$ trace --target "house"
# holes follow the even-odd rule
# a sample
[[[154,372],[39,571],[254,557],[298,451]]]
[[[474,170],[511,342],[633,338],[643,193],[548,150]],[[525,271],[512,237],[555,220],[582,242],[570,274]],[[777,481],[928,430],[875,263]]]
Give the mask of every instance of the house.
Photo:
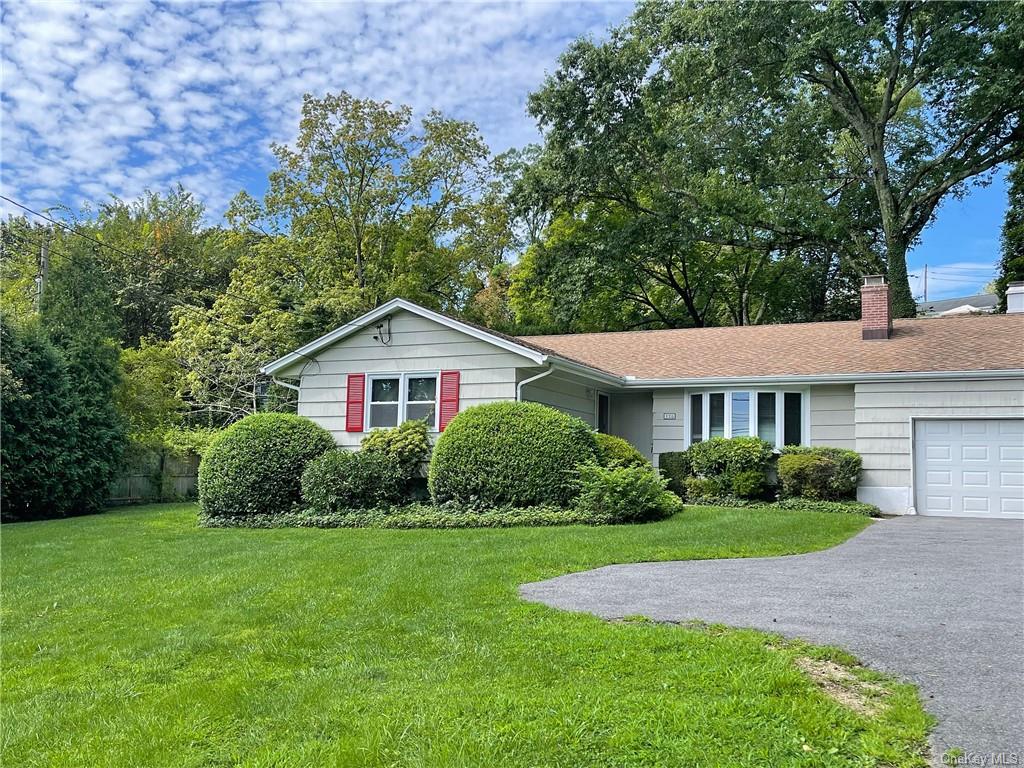
[[[299,393],[298,411],[329,429],[339,444],[355,450],[367,430],[395,425],[408,418],[423,418],[439,433],[457,412],[475,404],[504,400],[538,401],[579,417],[596,429],[623,437],[657,462],[660,455],[715,436],[758,435],[779,447],[792,444],[849,448],[863,455],[864,470],[858,496],[889,513],[1005,518],[1024,517],[1024,306],[1024,284],[1011,286],[1011,314],[892,320],[886,281],[864,278],[861,321],[514,337],[473,325],[397,298],[264,367],[263,371]]]
[[[971,296],[921,302],[917,304],[917,311],[919,316],[945,316],[957,314],[974,314],[995,312],[998,306],[999,299],[997,295],[992,293],[984,293]]]

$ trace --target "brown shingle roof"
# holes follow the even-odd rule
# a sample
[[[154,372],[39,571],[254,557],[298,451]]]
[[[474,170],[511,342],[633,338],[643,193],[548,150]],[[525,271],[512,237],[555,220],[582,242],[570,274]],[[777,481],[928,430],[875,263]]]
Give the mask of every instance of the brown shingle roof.
[[[519,337],[519,341],[618,375],[646,379],[734,378],[768,376],[1024,369],[1024,315],[991,315],[897,320],[890,340],[863,341],[860,321],[558,335]]]

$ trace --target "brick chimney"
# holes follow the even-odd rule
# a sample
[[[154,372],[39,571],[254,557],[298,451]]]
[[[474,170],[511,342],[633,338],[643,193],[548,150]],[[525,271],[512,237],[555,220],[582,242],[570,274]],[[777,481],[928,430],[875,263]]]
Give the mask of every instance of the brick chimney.
[[[884,277],[880,275],[864,276],[861,289],[862,311],[862,340],[881,340],[888,339],[892,332],[892,314],[889,287]]]

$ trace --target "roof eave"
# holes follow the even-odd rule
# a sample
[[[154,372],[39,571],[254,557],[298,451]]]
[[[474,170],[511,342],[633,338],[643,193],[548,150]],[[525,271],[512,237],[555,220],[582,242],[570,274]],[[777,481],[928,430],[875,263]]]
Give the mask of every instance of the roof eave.
[[[1011,369],[968,370],[964,371],[925,371],[791,375],[727,377],[676,378],[643,379],[626,376],[623,385],[628,389],[650,389],[684,387],[690,386],[699,387],[784,384],[824,384],[899,381],[958,380],[985,380],[1024,377],[1024,368]]]

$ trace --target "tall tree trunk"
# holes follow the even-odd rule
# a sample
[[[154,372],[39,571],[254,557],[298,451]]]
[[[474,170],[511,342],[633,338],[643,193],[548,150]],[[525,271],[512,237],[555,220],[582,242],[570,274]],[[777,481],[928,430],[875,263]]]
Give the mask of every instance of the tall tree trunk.
[[[890,285],[891,302],[893,317],[900,318],[911,318],[916,316],[917,307],[910,287],[906,261],[908,247],[906,243],[898,239],[887,242],[886,255],[887,278]]]

